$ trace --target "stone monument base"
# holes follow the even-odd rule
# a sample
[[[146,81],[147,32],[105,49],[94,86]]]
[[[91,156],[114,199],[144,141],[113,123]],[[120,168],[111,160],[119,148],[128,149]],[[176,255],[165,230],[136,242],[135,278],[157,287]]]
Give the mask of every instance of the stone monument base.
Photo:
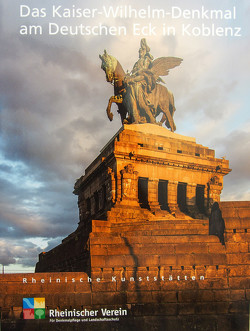
[[[74,192],[78,197],[79,215],[80,221],[77,229],[51,251],[40,254],[35,274],[0,275],[0,301],[3,328],[11,326],[13,330],[34,330],[39,324],[39,330],[73,330],[94,330],[171,330],[248,331],[250,290],[249,253],[250,202],[220,202],[220,194],[223,187],[223,176],[230,172],[228,160],[215,158],[214,151],[196,143],[194,138],[186,137],[170,132],[163,128],[150,124],[125,126],[114,136],[75,184]],[[24,297],[46,298],[45,321],[24,321],[22,314],[22,301]],[[225,245],[221,244],[217,236],[209,235],[209,214],[214,201],[219,203],[225,223]],[[79,322],[61,321],[67,317],[67,311],[80,311]],[[56,311],[63,314],[56,318],[50,314]]]
[[[63,240],[62,244],[49,252],[40,254],[36,272],[57,271],[78,271],[93,272],[92,268],[112,266],[128,267],[148,267],[183,266],[182,260],[186,258],[191,266],[199,264],[201,260],[206,264],[214,265],[225,261],[225,256],[223,248],[218,241],[208,236],[208,217],[212,203],[220,201],[220,194],[223,187],[223,176],[230,171],[228,161],[224,159],[216,159],[213,150],[196,143],[194,138],[180,135],[169,131],[162,127],[151,124],[131,125],[123,126],[109,142],[105,145],[100,154],[87,168],[84,175],[76,181],[74,192],[78,197],[80,223],[76,231]],[[176,241],[176,246],[171,246],[172,240]],[[200,236],[198,240],[193,242],[196,235]],[[103,240],[98,245],[98,240]]]

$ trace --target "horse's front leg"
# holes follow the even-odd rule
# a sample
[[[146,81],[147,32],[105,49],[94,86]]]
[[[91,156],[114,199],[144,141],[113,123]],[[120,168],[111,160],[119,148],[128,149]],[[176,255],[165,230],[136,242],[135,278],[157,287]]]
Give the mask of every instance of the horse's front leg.
[[[108,105],[106,110],[107,114],[108,117],[111,122],[113,119],[113,113],[111,111],[111,107],[112,103],[121,103],[123,102],[122,95],[118,95],[116,96],[112,96],[110,97]]]
[[[169,129],[170,127],[171,132],[173,132],[177,129],[176,128],[173,118],[168,109],[165,109],[162,117],[161,122],[163,124],[165,120],[165,124]]]
[[[166,120],[166,115],[163,113],[162,117],[159,123],[158,121],[156,124],[160,126],[164,125],[163,124]]]

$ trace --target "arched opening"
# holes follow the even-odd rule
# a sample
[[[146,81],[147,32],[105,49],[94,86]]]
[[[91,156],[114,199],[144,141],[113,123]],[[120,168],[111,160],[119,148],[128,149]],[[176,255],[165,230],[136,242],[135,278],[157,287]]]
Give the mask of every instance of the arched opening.
[[[106,204],[107,200],[106,191],[106,186],[104,183],[102,186],[101,196],[102,198],[101,208],[102,210],[105,209]]]
[[[148,178],[140,177],[139,176],[138,183],[138,195],[139,203],[142,209],[143,208],[149,209],[148,196]]]
[[[204,205],[205,201],[204,197],[205,187],[204,185],[197,185],[196,190],[196,205],[199,211],[203,213],[205,210]]]
[[[87,213],[88,211],[90,215],[91,211],[91,203],[90,198],[87,198],[86,201],[87,209]]]
[[[186,202],[186,194],[187,184],[185,183],[180,182],[178,183],[177,192],[177,201],[179,208],[182,212],[186,212],[187,211]]]
[[[98,212],[99,210],[99,196],[98,192],[95,192],[94,194],[95,208],[95,212]]]
[[[164,210],[168,210],[168,181],[164,180],[159,180],[158,185],[158,201],[161,209]]]

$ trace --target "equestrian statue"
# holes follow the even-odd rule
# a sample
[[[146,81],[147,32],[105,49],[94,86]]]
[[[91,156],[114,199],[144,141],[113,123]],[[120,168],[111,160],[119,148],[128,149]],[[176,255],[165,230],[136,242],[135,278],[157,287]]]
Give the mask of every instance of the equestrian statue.
[[[173,117],[175,111],[174,98],[172,93],[161,83],[165,83],[160,76],[168,76],[169,70],[181,64],[182,59],[175,57],[161,57],[154,60],[151,54],[145,38],[143,38],[140,43],[139,58],[130,73],[125,73],[119,61],[114,57],[108,54],[105,49],[103,56],[99,55],[102,62],[101,67],[106,72],[106,80],[114,85],[114,96],[110,97],[107,109],[108,118],[112,121],[113,117],[111,110],[112,103],[116,103],[118,107],[118,112],[121,117],[122,124],[127,124],[134,123],[138,124],[142,123],[165,124],[173,133],[176,129]],[[158,123],[156,119],[162,113],[161,119]]]

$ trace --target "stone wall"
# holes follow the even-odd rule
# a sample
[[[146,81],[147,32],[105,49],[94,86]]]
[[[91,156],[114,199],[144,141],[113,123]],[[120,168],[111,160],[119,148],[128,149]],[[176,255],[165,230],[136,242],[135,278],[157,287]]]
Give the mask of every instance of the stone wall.
[[[101,221],[96,221],[90,238],[91,264],[91,274],[80,272],[43,273],[4,275],[0,275],[0,305],[2,313],[2,329],[7,331],[10,326],[15,330],[35,330],[39,324],[39,330],[55,330],[55,325],[48,316],[50,309],[66,310],[79,309],[98,310],[97,318],[102,319],[101,308],[127,310],[127,316],[119,316],[119,321],[92,321],[84,322],[84,330],[135,330],[139,329],[152,330],[216,330],[237,330],[248,331],[249,321],[250,279],[249,254],[250,202],[221,202],[220,205],[226,225],[225,246],[221,245],[217,236],[208,236],[208,220],[189,220],[185,227],[182,221],[167,224],[160,220],[156,222],[144,221],[139,224],[126,223],[113,225],[106,233],[99,231],[103,229]],[[46,320],[32,321],[22,319],[22,297],[46,297]],[[58,330],[82,330],[82,324],[66,322],[62,323],[57,322],[56,326]]]
[[[154,268],[140,268],[136,270],[137,277],[142,277],[143,281],[134,281],[130,279],[136,275],[133,269],[105,268],[95,273],[90,284],[87,274],[81,273],[70,273],[1,275],[1,298],[0,303],[2,314],[3,325],[10,325],[17,326],[25,323],[25,330],[34,330],[34,322],[44,324],[44,330],[55,329],[55,324],[50,322],[49,309],[56,309],[60,311],[78,309],[98,310],[98,318],[102,317],[100,308],[115,309],[126,309],[128,315],[120,318],[119,324],[115,322],[84,322],[84,329],[91,330],[98,324],[99,330],[125,330],[138,328],[148,330],[161,330],[164,325],[171,325],[180,330],[194,330],[198,326],[198,330],[248,330],[248,304],[250,297],[249,284],[244,278],[239,286],[230,282],[235,275],[227,276],[232,271],[224,266],[200,268],[193,270],[174,268],[171,272],[173,281],[166,277],[165,281],[160,280],[154,281],[152,277],[159,276],[159,271]],[[45,297],[46,305],[46,319],[42,321],[22,321],[22,297]],[[183,281],[183,275],[191,273],[197,276],[195,280],[189,279]],[[70,323],[62,324],[56,323],[58,329],[70,329]],[[200,279],[198,275],[204,275],[206,279]],[[77,330],[82,328],[75,322]],[[176,280],[179,274],[182,280]],[[27,284],[23,283],[27,278]],[[60,283],[55,280],[60,279]]]

